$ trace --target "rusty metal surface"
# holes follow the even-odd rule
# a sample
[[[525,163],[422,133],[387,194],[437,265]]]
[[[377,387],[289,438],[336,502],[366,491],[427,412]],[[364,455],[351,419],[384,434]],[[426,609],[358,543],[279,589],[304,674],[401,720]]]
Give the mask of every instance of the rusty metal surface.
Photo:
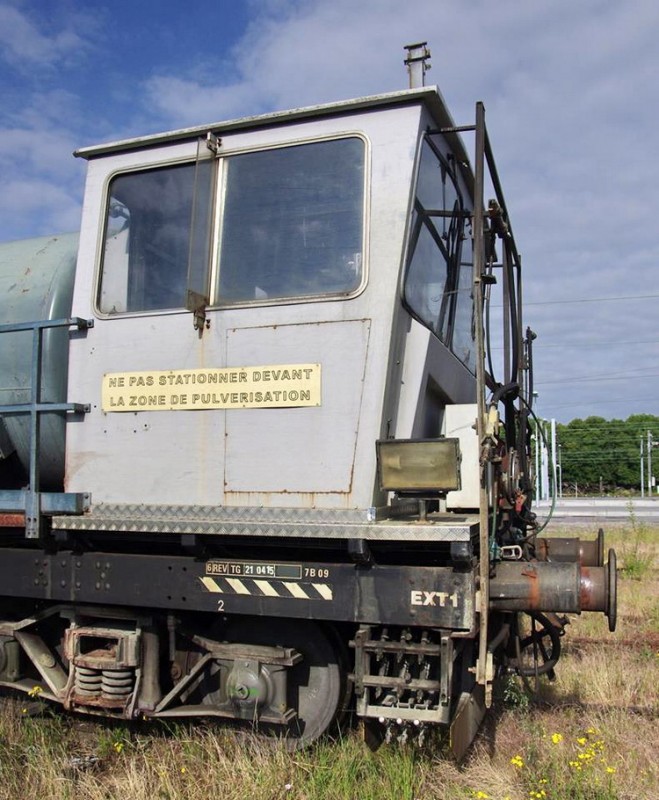
[[[580,572],[578,563],[514,562],[503,562],[496,565],[496,575],[490,582],[490,608],[505,610],[579,612],[581,607],[580,580]]]
[[[536,539],[536,553],[539,560],[556,562],[571,561],[578,562],[585,566],[593,566],[600,567],[604,565],[604,535],[601,528],[595,540],[584,540],[574,537],[554,537],[548,538],[540,537]]]
[[[0,528],[25,528],[25,515],[21,513],[2,513],[0,516]]]
[[[582,567],[581,574],[580,599],[581,610],[596,611],[605,611],[607,607],[608,577],[604,569],[595,567]]]
[[[516,611],[540,611],[560,613],[580,613],[584,611],[603,611],[609,618],[609,625],[615,627],[616,593],[615,552],[609,550],[609,563],[602,567],[581,567],[577,562],[502,562],[496,565],[496,575],[490,580],[490,607],[497,610]]]

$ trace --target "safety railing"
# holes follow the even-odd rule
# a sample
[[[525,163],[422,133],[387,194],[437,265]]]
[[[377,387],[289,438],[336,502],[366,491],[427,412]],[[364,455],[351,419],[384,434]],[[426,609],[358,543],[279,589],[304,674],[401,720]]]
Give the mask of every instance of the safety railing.
[[[13,415],[26,415],[29,419],[28,485],[20,490],[9,489],[0,491],[0,514],[24,514],[26,538],[39,538],[42,533],[42,516],[81,514],[89,508],[90,496],[84,493],[44,492],[40,491],[40,429],[41,418],[44,413],[63,413],[84,414],[90,411],[89,404],[42,401],[42,380],[43,334],[45,330],[56,328],[74,328],[81,331],[93,327],[94,321],[73,316],[73,318],[14,323],[0,325],[0,334],[32,331],[33,335],[30,374],[29,402],[0,405],[0,418]]]

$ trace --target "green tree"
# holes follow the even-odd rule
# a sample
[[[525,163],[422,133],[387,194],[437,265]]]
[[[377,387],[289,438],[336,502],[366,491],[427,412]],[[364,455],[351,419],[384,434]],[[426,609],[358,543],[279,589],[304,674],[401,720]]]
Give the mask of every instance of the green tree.
[[[564,484],[576,484],[586,490],[597,491],[601,483],[608,489],[638,489],[640,485],[640,444],[642,438],[644,454],[646,450],[648,430],[655,442],[659,442],[659,417],[647,414],[630,415],[626,420],[613,419],[609,420],[594,415],[585,419],[575,419],[566,425],[558,424],[557,437],[561,447],[561,464]],[[653,450],[653,473],[656,478],[659,473],[659,448]]]

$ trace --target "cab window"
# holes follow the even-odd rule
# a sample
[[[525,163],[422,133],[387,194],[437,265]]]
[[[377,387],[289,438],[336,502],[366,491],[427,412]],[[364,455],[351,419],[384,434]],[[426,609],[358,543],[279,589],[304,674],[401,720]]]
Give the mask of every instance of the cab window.
[[[99,300],[99,311],[110,314],[185,307],[194,178],[194,163],[118,175],[110,182]]]
[[[351,293],[360,286],[362,271],[364,184],[364,143],[358,138],[347,138],[251,153],[227,158],[224,167],[224,200],[220,241],[216,296],[221,304],[268,299]]]
[[[107,314],[185,308],[189,289],[205,297],[209,306],[278,301],[282,299],[349,295],[361,287],[363,272],[365,177],[365,144],[357,136],[226,156],[217,160],[218,177],[215,198],[208,194],[209,181],[201,181],[195,164],[174,165],[116,176],[110,183],[99,294],[99,310]],[[204,207],[216,204],[217,243],[215,263],[210,264],[210,241],[203,246],[192,240],[201,234],[211,240],[215,236],[212,227],[193,223],[193,208],[203,202]]]
[[[471,283],[472,267],[472,250],[469,215],[465,210],[450,163],[431,139],[425,138],[422,148],[413,211],[404,290],[404,300],[411,313],[449,347],[462,362],[472,369],[475,363]]]

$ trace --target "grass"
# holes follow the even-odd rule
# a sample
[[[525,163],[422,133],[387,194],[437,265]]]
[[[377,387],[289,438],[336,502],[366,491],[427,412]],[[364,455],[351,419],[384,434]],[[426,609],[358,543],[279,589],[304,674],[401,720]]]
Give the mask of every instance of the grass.
[[[654,568],[659,542],[659,527],[628,524],[612,531],[606,546],[618,546],[621,553],[618,630],[610,635],[602,615],[575,616],[571,619],[554,683],[544,685],[539,700],[528,701],[514,680],[504,686],[464,765],[457,766],[446,755],[445,742],[437,738],[422,749],[389,745],[371,753],[354,730],[338,741],[326,741],[296,755],[244,733],[213,726],[127,726],[51,713],[32,718],[30,698],[4,701],[0,711],[0,800],[38,797],[42,800],[203,800],[219,796],[224,800],[390,800],[649,800],[659,796],[659,765],[655,753],[659,735],[659,572]],[[627,570],[628,553],[643,556],[649,565],[640,572]]]
[[[638,580],[642,579],[652,567],[654,563],[655,553],[652,547],[652,531],[650,526],[638,520],[630,503],[629,507],[630,519],[629,526],[624,531],[621,547],[621,553],[623,561],[623,571],[626,577]]]

